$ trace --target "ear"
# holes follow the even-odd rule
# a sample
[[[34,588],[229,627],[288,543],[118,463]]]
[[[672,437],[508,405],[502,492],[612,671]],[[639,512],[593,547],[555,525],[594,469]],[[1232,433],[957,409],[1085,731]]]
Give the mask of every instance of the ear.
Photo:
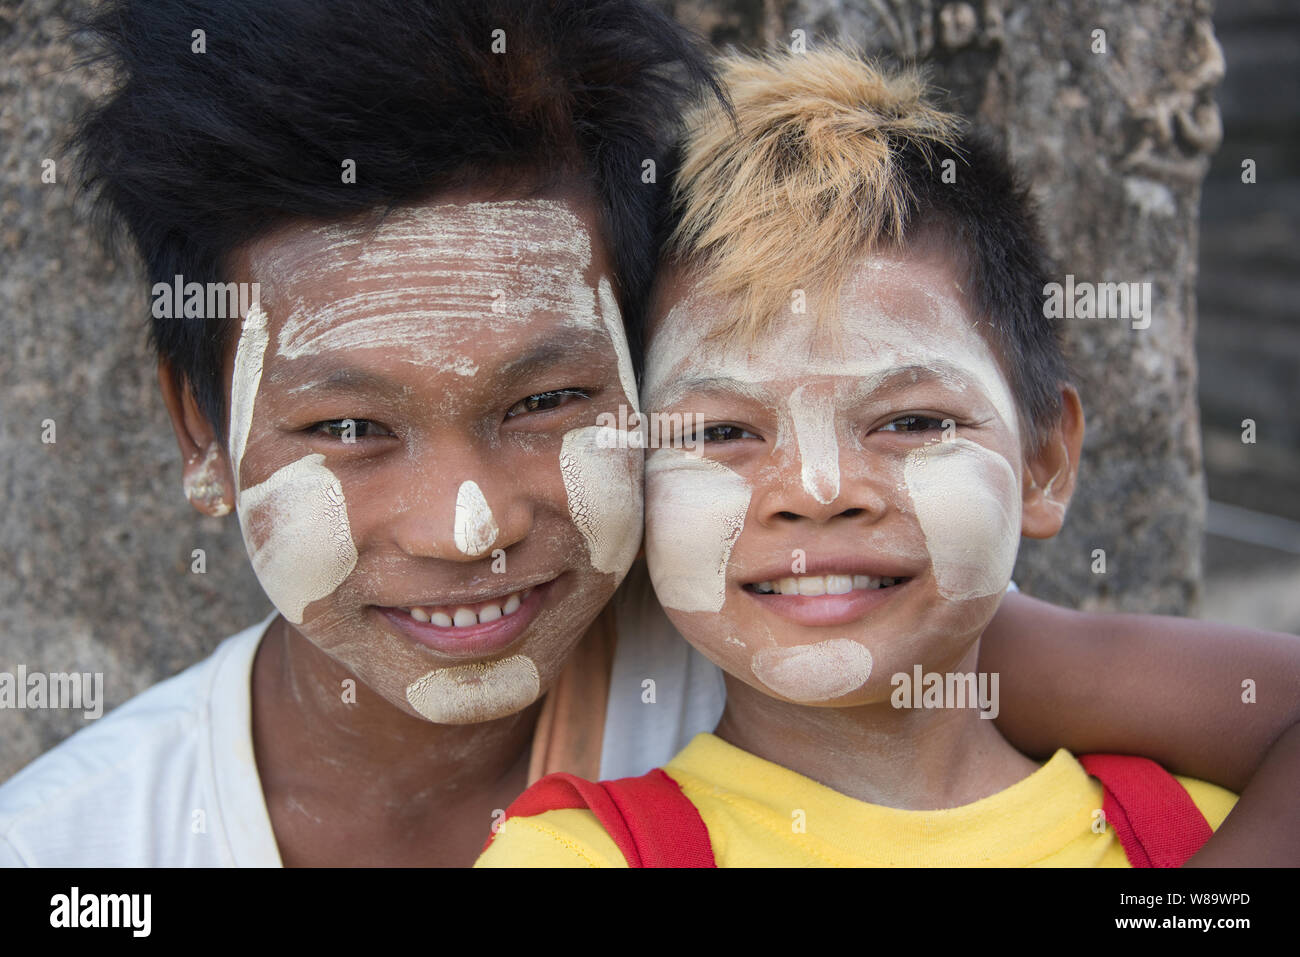
[[[1060,419],[1039,450],[1027,454],[1025,463],[1022,511],[1022,535],[1032,538],[1050,538],[1058,533],[1063,524],[1067,507],[1074,491],[1084,431],[1084,416],[1077,391],[1072,386],[1062,386]]]
[[[230,512],[234,504],[235,485],[225,445],[199,407],[190,388],[166,361],[161,360],[158,367],[159,384],[184,464],[182,478],[185,495],[196,509],[205,515],[224,516]]]

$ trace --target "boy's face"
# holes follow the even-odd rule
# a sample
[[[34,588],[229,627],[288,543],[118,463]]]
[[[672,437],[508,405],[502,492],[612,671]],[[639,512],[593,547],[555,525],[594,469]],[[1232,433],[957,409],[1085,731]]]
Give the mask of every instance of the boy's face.
[[[705,340],[726,313],[727,303],[701,292],[686,273],[673,276],[662,291],[650,342],[644,395],[648,411],[703,415],[702,460],[672,448],[652,451],[647,461],[646,557],[657,593],[678,629],[715,663],[766,694],[803,704],[855,705],[887,700],[892,675],[921,663],[928,670],[955,670],[994,612],[1009,582],[1021,531],[1025,470],[1018,417],[1008,383],[991,350],[977,332],[951,268],[941,255],[873,253],[859,261],[842,291],[836,337],[819,332],[813,314],[791,316],[750,349]]]
[[[635,402],[632,370],[604,255],[587,205],[567,198],[480,202],[460,198],[391,211],[382,221],[293,226],[244,249],[236,278],[260,282],[260,309],[251,309],[226,366],[231,398],[228,447],[241,527],[256,574],[273,603],[301,634],[397,707],[441,723],[471,723],[501,717],[530,705],[546,689],[634,559],[641,533],[641,459],[635,449],[601,447],[595,416]]]

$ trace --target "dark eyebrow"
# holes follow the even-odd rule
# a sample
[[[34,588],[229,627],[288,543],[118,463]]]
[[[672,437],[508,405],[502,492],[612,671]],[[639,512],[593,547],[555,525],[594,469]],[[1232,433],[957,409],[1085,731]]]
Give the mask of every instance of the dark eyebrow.
[[[773,396],[757,383],[749,382],[726,376],[709,376],[705,375],[680,379],[662,388],[663,397],[650,397],[650,401],[659,406],[671,405],[692,394],[731,394],[764,404],[770,403]],[[871,382],[859,398],[880,392],[931,382],[949,383],[954,377],[964,383],[972,382],[969,372],[947,362],[937,362],[932,365],[913,364],[889,370],[879,381]]]
[[[387,376],[356,366],[338,366],[330,368],[317,378],[312,377],[313,369],[334,359],[328,352],[278,365],[266,375],[267,381],[278,385],[288,385],[293,393],[306,391],[361,395],[403,396],[409,388]],[[564,330],[535,345],[522,355],[511,359],[496,372],[495,379],[507,384],[523,379],[539,371],[562,363],[589,359],[605,339],[588,331]]]
[[[648,397],[661,405],[669,405],[690,394],[731,394],[765,404],[771,399],[767,391],[756,383],[748,382],[727,376],[697,376],[681,379],[668,385],[662,389],[663,397]]]
[[[560,364],[589,359],[598,351],[608,337],[595,334],[595,330],[580,330],[566,329],[536,344],[525,353],[512,359],[498,370],[496,378],[505,384],[525,379],[538,372]],[[613,353],[613,342],[610,346]]]
[[[295,392],[309,391],[361,395],[377,394],[399,396],[407,391],[406,387],[386,376],[355,366],[341,366],[330,369],[321,377],[311,378],[311,366],[319,365],[322,360],[308,361],[280,365],[266,379],[275,384],[292,384],[290,391]],[[294,366],[305,370],[305,374],[299,370],[289,371]]]
[[[890,370],[870,391],[875,392],[931,382],[949,383],[953,379],[959,379],[964,385],[973,382],[970,373],[950,363],[941,361],[930,365],[913,364]]]

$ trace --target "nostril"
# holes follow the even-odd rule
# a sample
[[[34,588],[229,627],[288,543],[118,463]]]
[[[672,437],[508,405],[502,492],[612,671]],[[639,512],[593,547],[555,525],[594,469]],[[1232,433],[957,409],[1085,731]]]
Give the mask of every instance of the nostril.
[[[860,508],[851,508],[839,513],[844,517],[850,517],[850,518],[858,516],[864,513],[864,510]]]
[[[778,513],[778,517],[787,520],[797,520],[802,517],[795,513],[787,511],[782,511]]]

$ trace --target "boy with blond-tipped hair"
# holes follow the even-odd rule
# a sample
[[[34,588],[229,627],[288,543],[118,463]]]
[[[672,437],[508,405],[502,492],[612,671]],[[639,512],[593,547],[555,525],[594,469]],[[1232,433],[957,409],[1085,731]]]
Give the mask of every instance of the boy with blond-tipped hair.
[[[702,413],[702,458],[668,447],[647,455],[646,559],[657,595],[680,634],[726,672],[726,709],[714,733],[699,735],[664,768],[642,778],[594,785],[564,775],[543,779],[516,802],[479,865],[959,866],[1183,864],[1233,808],[1234,795],[1212,784],[1172,776],[1145,759],[1093,754],[1081,761],[1062,748],[1041,767],[1003,739],[982,696],[948,701],[949,689],[973,687],[981,635],[1007,592],[1020,535],[1046,539],[1060,530],[1075,483],[1083,432],[1081,401],[1068,380],[1057,327],[1040,305],[1046,272],[1031,205],[1001,153],[930,102],[916,73],[880,71],[843,49],[798,57],[728,57],[721,66],[736,118],[708,104],[691,116],[676,194],[676,221],[652,319],[642,396],[649,411]],[[1148,809],[1161,822],[1156,834],[1140,826]],[[925,689],[903,689],[917,672],[927,677]]]

